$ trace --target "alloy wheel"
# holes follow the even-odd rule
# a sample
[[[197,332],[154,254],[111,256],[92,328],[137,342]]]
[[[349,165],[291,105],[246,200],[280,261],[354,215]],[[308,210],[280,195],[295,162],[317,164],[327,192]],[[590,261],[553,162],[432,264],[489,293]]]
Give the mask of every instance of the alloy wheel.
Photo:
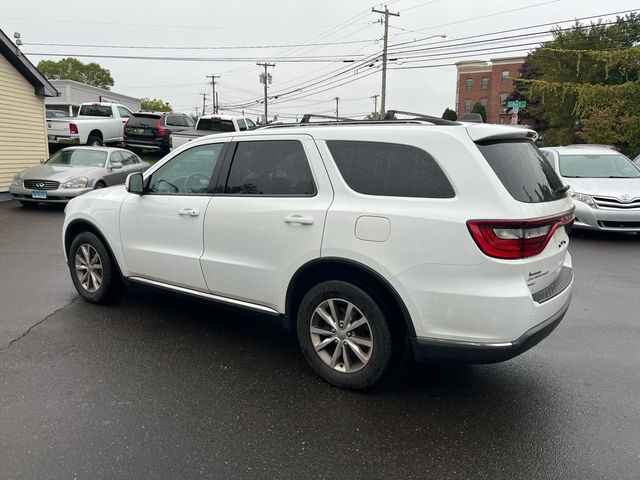
[[[366,366],[372,355],[374,346],[372,329],[365,315],[353,304],[347,300],[336,298],[324,300],[314,311],[310,321],[310,332],[311,340],[316,352],[326,365],[337,371],[345,373],[353,373]]]
[[[75,268],[77,277],[79,282],[86,291],[93,293],[99,290],[103,280],[103,270],[102,261],[97,251],[92,245],[85,243],[80,246],[77,251],[75,257]]]

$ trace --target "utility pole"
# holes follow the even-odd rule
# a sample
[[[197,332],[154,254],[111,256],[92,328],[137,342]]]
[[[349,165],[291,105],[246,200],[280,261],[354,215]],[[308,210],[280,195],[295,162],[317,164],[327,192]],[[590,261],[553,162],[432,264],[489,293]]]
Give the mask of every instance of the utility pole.
[[[211,79],[212,90],[213,112],[214,113],[218,113],[218,107],[217,98],[215,90],[216,81],[215,80],[220,78],[220,76],[218,75],[210,74],[212,75],[207,75],[206,78]]]
[[[377,100],[380,95],[378,94],[376,94],[371,97],[373,100],[374,98],[374,112],[378,113],[377,112]]]
[[[275,64],[267,63],[262,63],[258,62],[257,65],[264,68],[264,74],[260,74],[260,83],[264,83],[264,123],[267,124],[268,113],[268,109],[267,105],[268,99],[267,95],[268,91],[268,83],[271,84],[271,76],[268,72],[268,67],[275,67]]]
[[[203,97],[202,114],[203,115],[205,114],[206,110],[206,93],[201,93],[202,97]]]
[[[198,106],[195,106],[195,114],[196,118],[199,118],[199,115]]]
[[[381,115],[384,116],[386,112],[385,108],[386,92],[386,82],[387,60],[388,34],[389,19],[389,15],[398,17],[401,15],[398,13],[390,13],[386,5],[384,11],[377,10],[372,7],[372,12],[383,14],[385,16],[384,21],[384,33],[383,54],[382,77],[381,105]]]
[[[336,105],[336,121],[339,121],[339,97],[335,97]]]

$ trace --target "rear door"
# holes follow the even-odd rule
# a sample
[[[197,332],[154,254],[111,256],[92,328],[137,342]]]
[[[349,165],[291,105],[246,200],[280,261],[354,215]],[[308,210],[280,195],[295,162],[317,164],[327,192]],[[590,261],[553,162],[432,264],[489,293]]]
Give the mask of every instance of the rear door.
[[[289,279],[302,264],[319,257],[326,213],[333,199],[333,191],[314,141],[306,135],[256,136],[232,143],[221,176],[221,193],[216,195],[208,207],[204,227],[205,247],[201,262],[208,288],[214,294],[254,303],[282,311],[285,293]]]

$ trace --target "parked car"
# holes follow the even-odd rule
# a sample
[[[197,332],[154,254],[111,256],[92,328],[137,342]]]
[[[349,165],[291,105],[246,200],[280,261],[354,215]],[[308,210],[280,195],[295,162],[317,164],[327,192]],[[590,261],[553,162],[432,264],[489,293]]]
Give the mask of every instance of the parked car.
[[[422,121],[267,127],[256,131],[208,136],[177,148],[144,173],[130,174],[124,187],[88,193],[68,203],[63,229],[64,249],[74,285],[84,299],[95,304],[115,300],[124,292],[126,280],[261,312],[281,320],[285,327],[296,330],[302,351],[314,371],[333,385],[355,389],[368,388],[389,372],[409,339],[415,358],[442,358],[478,362],[499,362],[520,354],[542,340],[559,324],[569,306],[573,277],[565,226],[573,220],[573,205],[561,182],[532,141],[535,131],[488,124],[463,124],[435,119]]]
[[[51,109],[46,109],[46,118],[69,118],[69,116],[67,112],[59,110]]]
[[[234,132],[245,131],[256,126],[252,120],[246,117],[219,115],[210,115],[206,116],[202,116],[198,121],[194,129],[183,130],[178,133],[171,134],[171,149],[177,148],[182,145],[193,140],[198,139],[204,136],[214,134],[229,132]]]
[[[564,182],[571,187],[570,193],[576,208],[576,220],[573,226],[577,228],[596,230],[640,232],[640,169],[624,155],[610,148],[599,146],[580,145],[576,146],[542,148],[542,150]]]
[[[150,165],[139,158],[136,154],[124,149],[108,147],[67,147],[55,153],[40,165],[28,168],[14,176],[10,189],[10,194],[23,205],[27,207],[35,206],[40,203],[66,203],[71,199],[89,191],[123,183],[129,174],[135,172],[144,172]]]
[[[188,115],[177,113],[168,113],[138,112],[133,115],[125,127],[124,136],[125,145],[129,148],[134,149],[145,149],[160,150],[163,154],[169,152],[171,146],[170,141],[170,136],[175,132],[180,132],[188,130],[193,130],[195,123]]]
[[[49,143],[71,145],[84,145],[99,146],[123,142],[123,133],[124,125],[132,114],[128,108],[122,105],[107,103],[82,103],[76,117],[62,118],[47,118]]]

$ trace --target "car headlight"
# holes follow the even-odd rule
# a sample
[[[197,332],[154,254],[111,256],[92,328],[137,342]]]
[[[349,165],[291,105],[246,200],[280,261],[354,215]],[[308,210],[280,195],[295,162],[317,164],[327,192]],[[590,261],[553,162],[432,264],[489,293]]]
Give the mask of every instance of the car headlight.
[[[86,187],[88,182],[88,178],[83,176],[79,177],[77,177],[70,180],[66,182],[62,185],[62,188],[68,189],[75,188],[82,188]]]
[[[18,172],[13,178],[11,185],[14,186],[21,186],[22,184],[22,182],[20,174]]]
[[[569,193],[571,198],[575,200],[577,200],[586,204],[592,208],[596,209],[597,207],[596,203],[590,195],[571,191]]]

